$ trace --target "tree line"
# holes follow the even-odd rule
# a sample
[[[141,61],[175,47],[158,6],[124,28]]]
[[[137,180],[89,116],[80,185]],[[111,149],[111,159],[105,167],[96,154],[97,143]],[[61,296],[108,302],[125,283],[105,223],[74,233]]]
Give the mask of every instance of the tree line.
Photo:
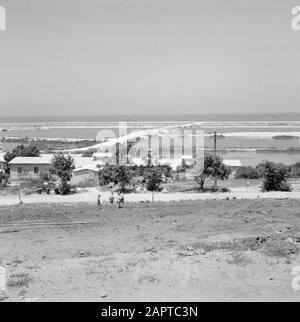
[[[159,191],[164,178],[170,178],[172,175],[171,167],[166,165],[162,166],[129,166],[107,165],[103,167],[99,167],[98,173],[99,185],[107,185],[111,183],[119,185],[120,189],[125,192],[133,177],[140,176],[148,191]],[[287,182],[288,178],[300,177],[300,162],[290,166],[267,161],[255,167],[241,167],[236,170],[235,175],[235,179],[263,179],[263,191],[288,191],[292,189]],[[206,181],[214,179],[223,181],[228,179],[232,172],[232,168],[225,165],[221,156],[208,154],[205,155],[203,169],[202,173],[194,178],[201,191],[203,191]],[[50,175],[56,175],[59,179],[59,189],[61,194],[65,194],[69,193],[71,188],[70,183],[72,172],[75,168],[74,160],[70,155],[66,155],[62,153],[56,153],[53,157],[49,172]],[[20,145],[14,148],[12,151],[5,154],[4,159],[9,162],[16,157],[36,157],[40,156],[40,150],[33,144],[29,144],[28,146]],[[0,174],[0,183],[7,180],[9,174],[9,170],[8,173]],[[183,171],[189,167],[184,163],[176,170]]]

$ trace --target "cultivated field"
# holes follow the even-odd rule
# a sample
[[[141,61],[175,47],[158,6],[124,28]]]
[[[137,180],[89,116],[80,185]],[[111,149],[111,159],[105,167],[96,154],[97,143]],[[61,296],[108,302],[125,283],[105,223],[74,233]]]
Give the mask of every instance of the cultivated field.
[[[296,292],[292,287],[292,268],[300,263],[300,200],[216,200],[155,203],[131,203],[126,205],[124,209],[106,206],[98,210],[94,205],[85,203],[67,204],[38,204],[0,207],[0,265],[6,269],[7,281],[7,291],[0,293],[1,301],[76,301],[83,300],[100,301],[161,300],[182,301],[223,300],[227,301],[264,300],[300,300],[300,291]]]

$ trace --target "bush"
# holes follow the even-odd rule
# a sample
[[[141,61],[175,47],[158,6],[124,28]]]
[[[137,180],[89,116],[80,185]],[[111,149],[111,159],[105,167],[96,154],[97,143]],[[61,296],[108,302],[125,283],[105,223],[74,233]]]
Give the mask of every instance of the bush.
[[[146,185],[147,190],[150,191],[159,191],[160,189],[160,185],[162,182],[163,170],[159,167],[148,167],[144,172],[144,178]]]
[[[260,174],[258,170],[257,169],[250,166],[246,167],[241,167],[237,170],[235,175],[235,179],[258,179],[260,178]]]
[[[290,185],[286,181],[288,176],[289,170],[289,168],[281,164],[277,164],[268,161],[263,164],[264,181],[263,184],[263,191],[291,191],[291,189]]]
[[[255,169],[257,172],[259,176],[259,178],[263,178],[264,176],[264,163],[262,163],[258,164],[255,168]]]
[[[295,178],[299,178],[300,176],[300,162],[296,163],[291,166],[290,177]]]
[[[69,193],[70,193],[71,189],[71,185],[68,182],[62,181],[61,180],[58,186],[58,187],[60,194],[65,195]]]

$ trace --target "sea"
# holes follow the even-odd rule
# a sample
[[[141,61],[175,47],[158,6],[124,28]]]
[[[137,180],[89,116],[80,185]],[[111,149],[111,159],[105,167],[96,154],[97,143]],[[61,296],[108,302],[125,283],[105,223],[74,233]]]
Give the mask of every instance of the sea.
[[[116,130],[121,122],[126,122],[129,132],[161,127],[181,125],[194,123],[205,132],[205,147],[208,151],[213,149],[214,141],[212,134],[217,131],[217,146],[218,152],[226,160],[240,160],[242,164],[254,166],[266,160],[283,163],[289,165],[300,161],[300,113],[294,114],[250,114],[183,114],[161,115],[120,115],[90,116],[63,116],[9,117],[0,117],[0,149],[5,151],[12,148],[13,144],[5,142],[4,138],[41,138],[48,140],[64,139],[69,140],[94,140],[100,130]]]

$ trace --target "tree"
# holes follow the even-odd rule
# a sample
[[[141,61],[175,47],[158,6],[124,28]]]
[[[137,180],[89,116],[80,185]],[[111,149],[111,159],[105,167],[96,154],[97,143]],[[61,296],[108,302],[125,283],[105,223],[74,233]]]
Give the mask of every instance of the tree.
[[[148,168],[144,170],[144,174],[143,176],[146,183],[147,190],[150,191],[158,191],[162,182],[162,177],[164,173],[163,169],[159,167],[148,167]]]
[[[287,183],[287,179],[289,172],[289,168],[282,164],[277,164],[272,162],[266,161],[268,162],[262,163],[264,180],[263,185],[263,191],[290,191],[291,189],[290,185]]]
[[[112,182],[112,168],[111,166],[107,166],[101,167],[98,165],[97,164],[98,171],[98,175],[99,185],[106,185]]]
[[[66,156],[62,153],[58,153],[53,157],[50,168],[50,173],[59,177],[60,179],[60,183],[59,190],[61,194],[66,194],[70,192],[71,187],[69,183],[69,180],[70,182],[72,176],[72,172],[75,168],[74,162],[73,158],[69,155],[66,155]]]
[[[125,190],[125,186],[130,183],[132,177],[132,173],[130,169],[129,168],[125,166],[113,165],[106,165],[106,166],[99,170],[98,174],[99,178],[99,183],[102,183],[103,185],[108,184],[112,182],[119,185],[120,186],[120,190],[124,192]]]
[[[32,143],[27,146],[21,145],[19,145],[12,150],[11,152],[7,152],[4,156],[5,161],[8,162],[17,157],[36,157],[40,156],[40,151],[38,147],[34,144]]]
[[[196,177],[195,176],[195,180],[200,186],[201,190],[203,190],[204,186],[206,180],[212,178],[217,178],[221,180],[225,180],[228,179],[231,173],[231,169],[224,164],[223,160],[220,156],[216,155],[206,155],[204,159],[204,166],[202,174]]]
[[[113,181],[118,184],[123,192],[124,192],[125,188],[126,185],[129,184],[132,178],[132,176],[131,172],[129,168],[125,166],[114,166],[112,176]]]

